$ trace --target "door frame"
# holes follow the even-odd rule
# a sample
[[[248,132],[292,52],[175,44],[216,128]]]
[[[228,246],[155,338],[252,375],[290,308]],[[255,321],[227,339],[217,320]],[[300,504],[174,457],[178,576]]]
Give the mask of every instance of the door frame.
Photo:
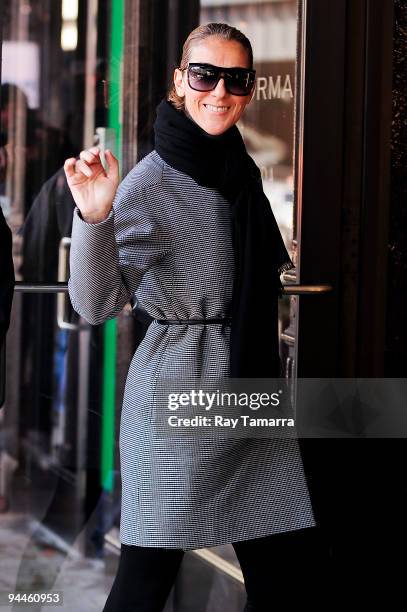
[[[322,0],[303,1],[304,18],[304,40],[302,70],[302,113],[296,113],[302,122],[297,128],[300,140],[298,151],[298,227],[299,245],[298,270],[300,283],[330,283],[334,290],[316,300],[299,298],[297,340],[297,377],[382,376],[384,369],[386,281],[388,225],[390,198],[390,142],[391,136],[393,3],[368,0],[326,2]]]

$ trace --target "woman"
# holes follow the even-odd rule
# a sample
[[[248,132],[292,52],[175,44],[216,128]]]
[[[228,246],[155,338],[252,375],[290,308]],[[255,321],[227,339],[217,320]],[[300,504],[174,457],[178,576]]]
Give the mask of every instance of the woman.
[[[275,275],[292,266],[265,200],[257,167],[248,155],[236,125],[255,90],[251,43],[241,32],[225,24],[209,24],[196,28],[185,42],[180,67],[174,70],[174,82],[168,97],[157,106],[154,150],[139,162],[119,185],[118,160],[107,150],[108,172],[103,171],[97,147],[81,152],[79,161],[68,159],[64,168],[76,205],[72,230],[70,296],[74,309],[94,325],[118,314],[133,293],[154,319],[134,356],[127,377],[121,418],[120,443],[122,485],[121,554],[119,569],[104,611],[163,610],[185,550],[232,543],[242,568],[248,599],[246,610],[269,610],[271,603],[308,569],[316,526],[297,443],[294,439],[236,439],[219,441],[201,438],[157,439],[150,420],[155,413],[154,393],[158,379],[188,376],[270,376],[276,373],[276,326],[265,324],[255,334],[256,320],[247,318],[272,306],[265,289],[259,297],[255,290],[269,278],[277,302]]]

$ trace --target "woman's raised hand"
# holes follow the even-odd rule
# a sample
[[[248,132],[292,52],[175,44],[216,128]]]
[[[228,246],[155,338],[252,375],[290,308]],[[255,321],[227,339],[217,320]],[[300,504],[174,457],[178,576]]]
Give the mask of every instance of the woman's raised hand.
[[[67,159],[64,164],[65,175],[74,200],[84,220],[89,223],[98,223],[107,218],[112,208],[114,197],[120,182],[118,161],[109,149],[104,152],[108,168],[106,172],[101,162],[99,147],[92,147],[81,152],[78,160],[71,158]]]

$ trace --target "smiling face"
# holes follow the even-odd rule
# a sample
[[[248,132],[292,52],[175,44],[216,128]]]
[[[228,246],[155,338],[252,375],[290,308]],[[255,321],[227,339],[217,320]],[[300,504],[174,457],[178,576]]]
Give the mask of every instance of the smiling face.
[[[207,92],[200,92],[193,89],[188,85],[187,71],[174,70],[174,84],[178,95],[184,98],[185,110],[196,123],[209,134],[218,135],[224,132],[237,122],[253,96],[255,85],[247,96],[238,96],[228,93],[225,88],[224,79],[220,79],[215,89]],[[223,39],[217,36],[211,36],[193,46],[189,62],[206,63],[221,67],[235,67],[250,68],[247,52],[239,42]],[[212,107],[222,108],[217,111]]]

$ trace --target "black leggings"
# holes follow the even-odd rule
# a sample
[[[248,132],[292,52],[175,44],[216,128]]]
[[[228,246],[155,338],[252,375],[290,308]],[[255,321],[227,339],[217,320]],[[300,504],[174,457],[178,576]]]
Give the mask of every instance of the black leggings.
[[[243,573],[247,597],[247,602],[243,612],[269,612],[276,604],[291,605],[324,603],[324,591],[326,587],[328,552],[319,527],[298,530],[240,542],[232,543]],[[131,546],[122,544],[118,571],[103,612],[162,612],[177,575],[184,553],[183,549],[171,549]]]

